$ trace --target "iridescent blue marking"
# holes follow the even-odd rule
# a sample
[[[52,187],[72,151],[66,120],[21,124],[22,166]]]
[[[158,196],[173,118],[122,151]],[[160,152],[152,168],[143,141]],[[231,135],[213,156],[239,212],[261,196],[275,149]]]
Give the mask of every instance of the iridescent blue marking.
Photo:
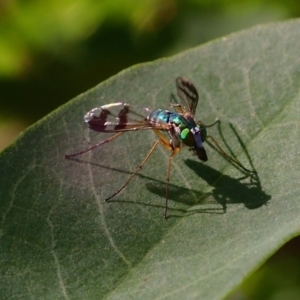
[[[149,121],[157,123],[163,123],[171,125],[175,125],[175,128],[179,128],[178,129],[176,136],[180,138],[183,143],[189,146],[195,146],[198,148],[203,148],[203,142],[201,134],[201,129],[199,126],[189,114],[183,115],[175,112],[171,112],[167,110],[159,109],[150,113],[147,118]]]
[[[186,128],[191,129],[196,127],[197,126],[195,122],[192,118],[188,120],[183,116],[177,113],[176,113],[161,109],[159,109],[150,113],[147,118],[148,120],[159,123],[162,122],[167,124],[169,123],[173,123],[177,126],[182,130]]]

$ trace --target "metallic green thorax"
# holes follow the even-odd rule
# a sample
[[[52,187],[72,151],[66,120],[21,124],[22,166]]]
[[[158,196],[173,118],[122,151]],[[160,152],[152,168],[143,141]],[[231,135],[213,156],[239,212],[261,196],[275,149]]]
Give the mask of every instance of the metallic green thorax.
[[[173,125],[175,129],[175,134],[179,135],[181,141],[186,145],[190,147],[203,148],[202,144],[205,140],[206,136],[206,130],[201,122],[196,123],[193,117],[188,113],[182,114],[161,109],[159,109],[152,112],[147,118],[149,121],[160,123],[160,122],[168,124]],[[173,138],[172,134],[170,138]],[[175,140],[177,136],[174,136]]]

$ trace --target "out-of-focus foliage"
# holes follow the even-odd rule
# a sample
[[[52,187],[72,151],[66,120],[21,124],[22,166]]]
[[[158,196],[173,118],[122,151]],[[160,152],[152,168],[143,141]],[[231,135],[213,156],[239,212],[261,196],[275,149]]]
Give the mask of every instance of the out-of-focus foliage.
[[[227,298],[227,300],[239,300],[246,299],[253,300],[251,299],[260,300],[272,300],[274,299],[283,300],[287,299],[292,300],[299,300],[300,288],[299,284],[300,280],[300,260],[299,251],[300,237],[297,237],[289,242],[284,246],[273,256],[256,272],[245,281],[240,288]]]
[[[1,35],[0,46],[0,76],[13,76],[20,73],[26,66],[31,57],[41,51],[55,55],[64,52],[64,48],[72,44],[77,44],[86,40],[93,35],[96,31],[100,29],[103,22],[107,21],[120,26],[128,26],[129,30],[140,31],[156,31],[160,30],[162,26],[170,22],[175,15],[175,10],[177,6],[176,1],[169,0],[165,1],[149,0],[142,1],[130,0],[116,0],[112,1],[108,0],[68,0],[62,1],[58,0],[44,1],[2,1],[0,9],[1,9],[0,30]]]
[[[206,39],[212,37],[217,32],[210,36],[211,32],[216,30],[214,26],[227,23],[225,29],[237,29],[248,22],[253,24],[259,21],[263,22],[296,16],[300,13],[300,6],[298,1],[266,1],[258,0],[254,1],[220,0],[209,1],[205,0],[190,0],[186,1],[174,0],[146,0],[142,1],[134,0],[100,0],[56,0],[44,1],[40,0],[22,1],[7,1],[0,2],[0,76],[12,77],[26,71],[34,61],[34,56],[44,53],[56,56],[66,52],[70,54],[70,47],[82,47],[78,45],[85,42],[104,27],[104,28],[115,27],[125,28],[131,35],[158,34],[167,26],[177,26],[197,30],[197,21],[202,28],[198,28]],[[189,30],[184,32],[189,37],[193,31]],[[189,28],[185,27],[191,22],[195,25]],[[219,26],[220,34],[224,31],[224,27]],[[105,40],[101,47],[106,47]],[[238,19],[241,15],[244,21]],[[127,43],[132,43],[129,37]],[[104,23],[110,24],[108,27]]]

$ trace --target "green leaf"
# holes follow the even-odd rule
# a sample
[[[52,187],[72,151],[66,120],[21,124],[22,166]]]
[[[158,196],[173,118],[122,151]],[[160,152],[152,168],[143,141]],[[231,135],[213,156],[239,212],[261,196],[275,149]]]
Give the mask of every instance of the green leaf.
[[[300,20],[258,27],[229,36],[170,58],[132,67],[83,94],[46,117],[24,132],[15,143],[0,155],[1,178],[0,183],[0,251],[1,271],[0,294],[7,299],[221,299],[287,241],[299,233],[300,215],[299,186],[300,158],[299,154],[300,74]],[[83,150],[110,135],[91,132],[81,121],[84,113],[97,106],[120,101],[143,107],[169,109],[170,92],[175,92],[174,79],[178,76],[188,77],[195,85],[201,95],[196,117],[208,125],[218,117],[222,120],[220,127],[208,128],[211,135],[215,137],[226,151],[234,154],[246,167],[258,171],[258,176],[245,176],[211,147],[206,145],[209,160],[205,165],[184,148],[173,160],[170,185],[169,220],[163,220],[166,169],[169,153],[162,147],[158,147],[142,170],[118,196],[108,203],[103,201],[125,182],[129,175],[141,162],[156,138],[153,131],[130,132],[95,150],[68,160],[63,155]]]

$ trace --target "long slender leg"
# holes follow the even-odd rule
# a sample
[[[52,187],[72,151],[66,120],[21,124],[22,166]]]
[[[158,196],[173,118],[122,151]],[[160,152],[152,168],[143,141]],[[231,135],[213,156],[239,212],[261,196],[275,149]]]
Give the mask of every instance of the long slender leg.
[[[168,150],[172,151],[172,152],[169,158],[168,163],[167,169],[166,188],[165,207],[164,218],[167,219],[168,201],[168,194],[170,177],[171,165],[173,157],[180,151],[180,148],[178,147],[174,149],[173,148],[170,144],[167,138],[159,131],[154,129],[154,132],[159,136],[159,140],[162,145]]]
[[[103,145],[104,144],[109,142],[118,137],[124,133],[126,132],[120,132],[116,134],[107,139],[102,141],[91,147],[85,150],[72,154],[68,154],[63,157],[67,158],[77,156],[85,153],[94,149]]]
[[[240,167],[247,172],[254,173],[256,173],[256,171],[253,171],[246,168],[238,161],[226,153],[221,147],[218,143],[212,136],[209,135],[205,138],[210,138],[211,140],[219,150],[223,156]]]
[[[201,124],[205,127],[211,127],[221,122],[220,121],[217,117],[216,120],[216,121],[211,124],[207,125],[204,125],[203,123]]]
[[[178,103],[177,104],[177,100],[174,94],[172,93],[170,96],[170,106],[174,108],[175,109],[177,113],[184,113],[183,108],[182,110],[182,105]]]
[[[114,193],[109,197],[104,200],[107,201],[107,202],[121,192],[131,180],[142,168],[149,158],[154,150],[160,142],[160,140],[157,140],[152,147],[142,162],[137,168],[131,175],[125,183]]]
[[[171,154],[168,161],[167,173],[166,184],[166,196],[165,207],[164,218],[167,219],[168,200],[169,197],[168,196],[169,185],[170,177],[171,163],[173,158],[180,150],[180,148],[175,148]]]
[[[177,113],[184,113],[183,109],[182,108],[181,104],[174,103],[170,103],[170,106],[174,108],[175,109]]]

